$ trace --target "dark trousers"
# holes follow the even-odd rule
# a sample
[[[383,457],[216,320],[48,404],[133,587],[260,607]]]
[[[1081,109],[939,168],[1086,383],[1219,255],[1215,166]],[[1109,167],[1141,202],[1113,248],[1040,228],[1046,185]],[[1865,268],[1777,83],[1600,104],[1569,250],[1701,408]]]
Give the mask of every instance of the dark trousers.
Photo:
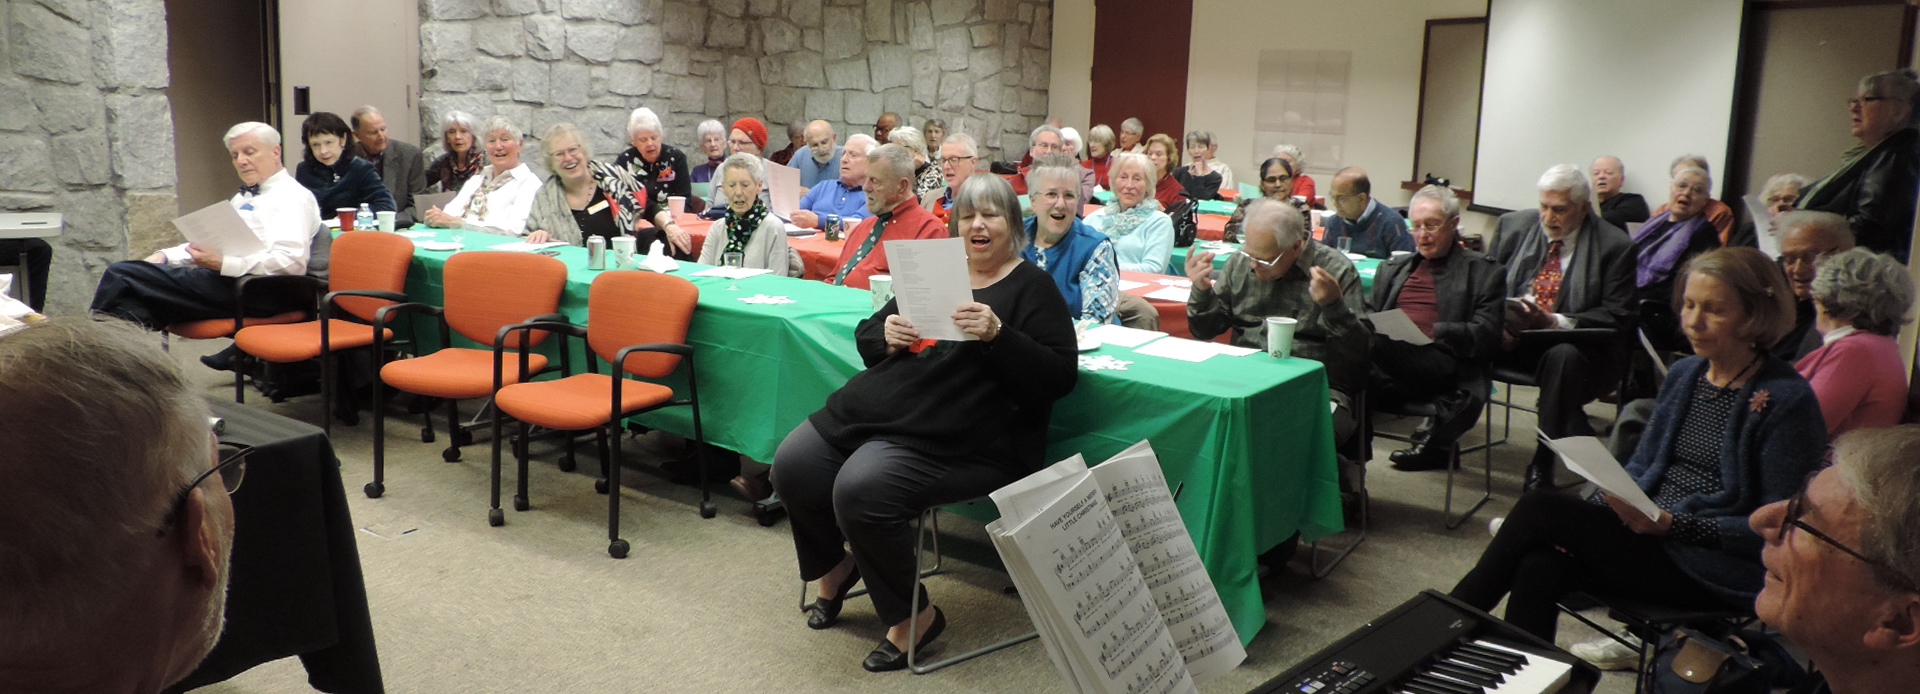
[[[872,439],[852,450],[840,449],[823,440],[810,422],[803,422],[785,439],[776,452],[771,481],[789,513],[802,580],[819,580],[842,561],[849,546],[879,616],[888,626],[906,621],[914,612],[909,603],[915,576],[913,521],[927,508],[978,498],[1024,476],[1012,467],[977,458],[953,460],[932,457],[898,444]]]
[[[52,247],[42,238],[0,240],[0,265],[11,266],[18,263],[22,254],[26,255],[26,267],[31,281],[22,286],[18,295],[26,297],[26,302],[35,312],[44,312],[44,308],[52,256]],[[16,274],[15,281],[19,279]]]
[[[1426,445],[1446,448],[1474,426],[1484,405],[1484,394],[1462,389],[1458,373],[1462,365],[1453,357],[1434,345],[1415,345],[1377,336],[1372,339],[1369,393],[1376,409],[1390,409],[1394,404],[1427,402],[1459,392],[1466,400],[1455,410],[1435,419],[1426,428]]]
[[[1539,392],[1537,404],[1539,429],[1551,438],[1597,435],[1583,408],[1618,383],[1618,366],[1612,362],[1608,346],[1596,343],[1588,344],[1561,343],[1539,348],[1523,348],[1502,356],[1500,362],[1523,370],[1532,369]],[[1535,468],[1550,470],[1556,456],[1547,446],[1537,444],[1532,464]]]
[[[177,268],[140,260],[113,263],[107,268],[97,288],[91,307],[91,311],[117,316],[156,330],[175,323],[233,317],[236,297],[236,280],[202,267]],[[261,295],[250,297],[244,312],[249,316],[269,316],[301,305],[298,297]]]
[[[1558,622],[1557,601],[1571,591],[1619,597],[1666,606],[1721,610],[1732,606],[1682,571],[1665,550],[1663,538],[1635,533],[1609,508],[1556,492],[1537,490],[1520,498],[1472,570],[1452,589],[1451,595],[1477,608],[1490,611],[1503,596],[1507,598],[1506,621],[1527,632],[1552,642]]]

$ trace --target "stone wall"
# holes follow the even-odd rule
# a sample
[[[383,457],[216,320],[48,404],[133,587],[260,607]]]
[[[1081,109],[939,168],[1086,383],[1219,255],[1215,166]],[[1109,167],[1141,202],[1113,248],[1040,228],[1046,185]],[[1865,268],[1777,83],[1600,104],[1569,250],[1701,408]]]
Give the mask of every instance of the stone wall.
[[[55,240],[48,311],[54,313],[84,312],[105,265],[166,245],[176,208],[173,128],[170,105],[164,0],[0,0],[0,15],[7,29],[0,36],[0,211],[51,211],[65,214],[64,234]]]
[[[660,114],[668,129],[666,139],[701,160],[691,147],[698,121],[755,116],[769,123],[772,150],[783,147],[785,124],[806,118],[833,122],[839,135],[868,131],[881,112],[896,111],[915,127],[936,114],[947,121],[951,131],[975,134],[988,153],[1025,151],[1026,133],[1045,118],[1050,62],[1051,2],[1041,0],[421,0],[422,132],[435,132],[440,115],[454,108],[479,116],[506,115],[535,136],[554,122],[573,121],[589,133],[597,156],[609,159],[626,146],[625,122],[632,108],[645,105]]]

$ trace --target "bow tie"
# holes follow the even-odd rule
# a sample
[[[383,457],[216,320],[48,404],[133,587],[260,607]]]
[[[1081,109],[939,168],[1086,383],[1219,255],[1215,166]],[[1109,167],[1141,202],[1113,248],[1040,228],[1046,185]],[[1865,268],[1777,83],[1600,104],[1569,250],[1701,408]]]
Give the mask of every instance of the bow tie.
[[[239,190],[240,194],[250,196],[257,196],[260,192],[260,185],[240,185]]]

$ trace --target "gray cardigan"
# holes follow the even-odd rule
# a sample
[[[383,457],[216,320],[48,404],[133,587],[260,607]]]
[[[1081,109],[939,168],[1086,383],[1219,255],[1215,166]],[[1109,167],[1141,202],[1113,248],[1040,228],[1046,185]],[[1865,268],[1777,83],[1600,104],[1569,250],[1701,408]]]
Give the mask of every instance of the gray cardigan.
[[[745,246],[743,266],[747,268],[772,270],[776,274],[789,277],[799,277],[803,275],[804,265],[798,253],[789,246],[784,225],[777,217],[769,214]],[[728,241],[725,218],[714,222],[704,243],[698,261],[701,265],[722,265],[724,250]]]

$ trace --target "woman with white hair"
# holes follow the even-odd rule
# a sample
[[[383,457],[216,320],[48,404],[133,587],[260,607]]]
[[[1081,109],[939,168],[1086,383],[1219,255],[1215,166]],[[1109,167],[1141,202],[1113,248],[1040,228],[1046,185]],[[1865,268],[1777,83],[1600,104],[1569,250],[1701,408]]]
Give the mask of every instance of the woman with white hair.
[[[1855,96],[1848,100],[1852,135],[1859,143],[1845,154],[1838,170],[1807,188],[1798,204],[1799,209],[1832,212],[1847,218],[1859,245],[1880,252],[1887,252],[1900,262],[1907,263],[1920,177],[1920,131],[1920,74],[1909,68],[1870,75],[1860,81]]]
[[[657,115],[643,106],[632,111],[628,125],[630,147],[615,159],[613,166],[624,171],[642,187],[637,193],[652,198],[641,203],[648,209],[642,219],[652,223],[653,229],[639,230],[640,248],[644,249],[663,232],[671,255],[680,259],[690,259],[692,254],[691,236],[677,225],[670,210],[669,197],[678,196],[685,200],[690,212],[700,212],[702,202],[692,194],[692,180],[684,153],[663,141],[663,126]]]
[[[701,251],[698,263],[720,266],[731,253],[741,253],[741,267],[768,270],[787,277],[800,277],[804,267],[800,258],[788,245],[784,224],[773,214],[759,193],[766,185],[766,163],[757,155],[743,152],[731,155],[722,162],[717,180],[725,190],[728,202],[724,217],[713,225]]]
[[[941,168],[934,164],[929,155],[924,136],[921,131],[911,126],[900,126],[889,132],[889,142],[907,148],[913,157],[915,168],[914,196],[918,198],[945,186],[945,181]]]
[[[1083,170],[1071,157],[1051,155],[1036,161],[1027,174],[1033,216],[1024,223],[1031,242],[1020,253],[1023,258],[1052,276],[1074,317],[1098,323],[1120,323],[1118,305],[1120,300],[1118,261],[1113,242],[1077,217],[1083,201],[1079,196]]]
[[[437,192],[458,191],[472,175],[478,172],[485,161],[476,136],[477,126],[472,115],[455,109],[445,114],[441,120],[442,143],[445,153],[433,161],[426,174],[429,185],[434,187]]]
[[[1726,245],[1733,246],[1759,247],[1777,257],[1779,253],[1779,238],[1781,231],[1774,222],[1780,215],[1793,210],[1808,181],[1802,176],[1788,171],[1774,175],[1767,179],[1760,192],[1759,196],[1765,212],[1762,220],[1748,219],[1738,227]],[[1768,243],[1762,244],[1760,234],[1767,234]]]
[[[721,162],[727,157],[729,151],[728,130],[725,124],[715,119],[709,119],[697,125],[696,134],[699,149],[706,157],[705,163],[693,167],[691,171],[691,183],[711,183]]]
[[[1146,137],[1143,122],[1137,118],[1129,117],[1122,122],[1118,139],[1118,152],[1145,154],[1146,150],[1144,142]]]
[[[569,123],[553,125],[540,139],[550,176],[537,193],[527,225],[530,230],[526,240],[536,243],[555,240],[581,246],[587,237],[600,237],[610,241],[614,237],[635,235],[636,222],[658,209],[651,198],[626,169],[593,160],[588,141],[577,127]]]
[[[1173,222],[1151,194],[1151,181],[1156,172],[1153,163],[1143,154],[1122,153],[1114,155],[1109,172],[1116,203],[1101,208],[1085,218],[1086,224],[1105,235],[1113,241],[1121,269],[1125,271],[1167,274],[1174,238]]]
[[[1908,380],[1896,337],[1915,298],[1915,287],[1906,267],[1889,257],[1856,247],[1828,258],[1818,267],[1812,287],[1816,316],[1815,328],[1822,334],[1823,345],[1797,362],[1796,370],[1811,384],[1825,418],[1830,439],[1852,430],[1898,425],[1903,418],[1908,398]]]
[[[1720,245],[1718,233],[1706,212],[1712,180],[1704,170],[1693,167],[1683,167],[1676,172],[1670,187],[1670,200],[1661,210],[1631,234],[1637,259],[1636,275],[1637,299],[1659,301],[1670,297],[1675,272],[1691,258]]]
[[[523,136],[518,126],[505,117],[496,115],[485,122],[483,143],[488,163],[477,175],[469,178],[445,209],[432,207],[423,214],[427,225],[439,228],[460,228],[494,234],[518,237],[527,234],[526,221],[542,182],[521,159]]]

